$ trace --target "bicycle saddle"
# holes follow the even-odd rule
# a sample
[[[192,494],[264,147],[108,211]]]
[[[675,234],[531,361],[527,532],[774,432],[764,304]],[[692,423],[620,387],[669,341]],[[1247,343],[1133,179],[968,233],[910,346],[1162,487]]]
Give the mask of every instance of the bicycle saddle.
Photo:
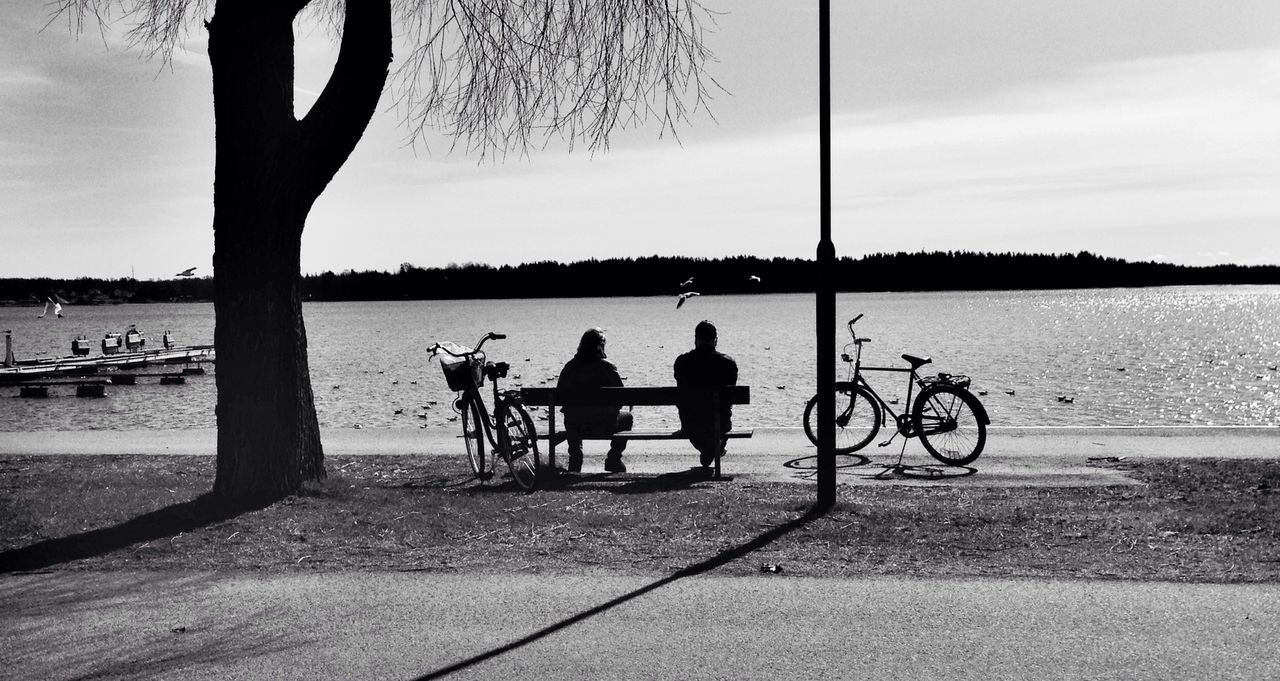
[[[912,370],[917,369],[921,366],[931,363],[931,358],[924,358],[918,357],[908,354],[903,354],[902,358],[911,364]]]

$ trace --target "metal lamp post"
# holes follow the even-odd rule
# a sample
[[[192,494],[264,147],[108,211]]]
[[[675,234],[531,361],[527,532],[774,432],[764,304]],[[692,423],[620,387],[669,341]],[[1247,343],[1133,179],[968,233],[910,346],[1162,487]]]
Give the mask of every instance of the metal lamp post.
[[[834,278],[835,249],[831,236],[831,148],[830,117],[831,102],[830,85],[830,0],[819,0],[820,198],[820,237],[817,247],[816,324],[817,408],[818,425],[817,507],[830,508],[835,502],[835,357],[835,318],[836,312]]]

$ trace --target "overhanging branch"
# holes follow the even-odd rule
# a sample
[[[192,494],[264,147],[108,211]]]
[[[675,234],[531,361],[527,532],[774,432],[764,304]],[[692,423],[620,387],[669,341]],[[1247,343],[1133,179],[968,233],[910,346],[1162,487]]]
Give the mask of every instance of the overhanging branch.
[[[312,188],[317,197],[347,159],[362,136],[375,111],[386,82],[392,57],[391,0],[357,0],[347,3],[339,54],[331,77],[314,105],[300,124],[299,180]]]

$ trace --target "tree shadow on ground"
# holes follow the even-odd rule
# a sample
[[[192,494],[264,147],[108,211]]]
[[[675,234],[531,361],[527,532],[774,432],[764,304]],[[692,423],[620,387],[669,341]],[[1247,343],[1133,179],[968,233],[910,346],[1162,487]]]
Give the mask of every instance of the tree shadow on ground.
[[[265,604],[231,617],[201,609],[174,608],[173,603],[196,603],[218,585],[217,579],[205,574],[196,575],[142,572],[120,573],[59,573],[0,581],[0,597],[14,623],[12,642],[4,670],[16,678],[100,679],[105,678],[179,678],[182,671],[242,662],[247,659],[303,649],[310,643],[307,630],[284,631],[271,627],[273,613]],[[126,619],[113,613],[131,613]]]
[[[39,570],[74,561],[98,556],[139,543],[174,536],[228,520],[264,506],[236,505],[207,493],[190,500],[161,508],[112,526],[43,541],[24,547],[0,553],[0,574]]]
[[[591,608],[549,625],[519,639],[418,677],[413,681],[426,681],[443,677],[469,668],[518,649],[589,619],[681,579],[706,573],[763,548],[782,537],[807,525],[825,514],[826,510],[816,506],[807,510],[803,515],[771,529],[742,544],[722,550],[710,558],[683,568],[668,576]]]

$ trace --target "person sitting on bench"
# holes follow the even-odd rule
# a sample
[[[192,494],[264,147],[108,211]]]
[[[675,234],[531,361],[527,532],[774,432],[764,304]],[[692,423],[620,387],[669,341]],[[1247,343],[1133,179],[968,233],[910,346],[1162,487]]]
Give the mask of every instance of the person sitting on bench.
[[[737,364],[732,358],[716,350],[718,340],[716,327],[709,321],[703,320],[696,325],[694,335],[695,348],[679,356],[674,363],[674,376],[678,387],[720,387],[736,385],[738,374]],[[727,401],[721,403],[719,413],[719,433],[714,432],[714,413],[709,403],[699,401],[679,404],[678,408],[682,431],[700,453],[700,464],[704,467],[709,467],[724,453],[727,442],[723,435],[731,430],[732,406]]]
[[[581,472],[583,457],[583,436],[598,437],[632,429],[633,419],[631,412],[622,412],[617,405],[565,405],[562,409],[569,452],[568,472]],[[575,355],[562,369],[556,386],[556,390],[566,390],[622,386],[623,382],[615,366],[606,359],[604,331],[599,328],[592,328],[584,332]],[[606,472],[626,472],[621,455],[626,446],[626,440],[616,438],[611,441],[604,465]]]

